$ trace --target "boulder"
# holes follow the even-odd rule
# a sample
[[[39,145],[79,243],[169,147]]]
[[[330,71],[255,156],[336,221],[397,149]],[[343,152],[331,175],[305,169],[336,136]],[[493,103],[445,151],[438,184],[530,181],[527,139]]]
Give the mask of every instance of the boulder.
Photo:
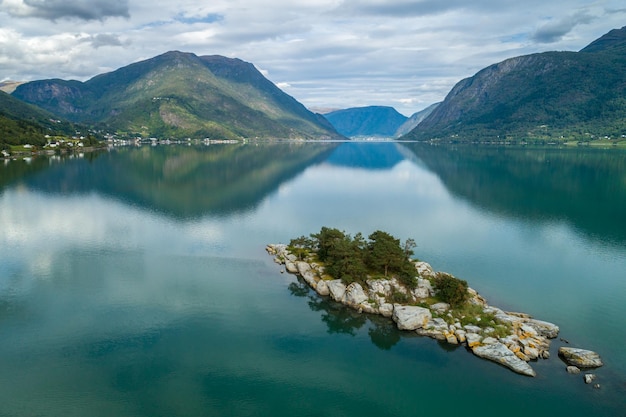
[[[558,326],[552,323],[544,321],[533,319],[528,319],[526,322],[527,325],[533,327],[537,332],[539,334],[544,337],[551,338],[549,339],[556,338],[558,335],[560,330]]]
[[[476,333],[478,334],[482,332],[482,330],[480,327],[473,325],[468,325],[464,326],[464,328],[467,333]]]
[[[344,283],[339,279],[336,280],[326,281],[330,294],[331,298],[336,301],[340,302],[343,298],[346,291],[346,287]]]
[[[356,309],[361,309],[360,304],[368,300],[368,297],[365,293],[361,285],[357,282],[353,282],[346,287],[345,293],[342,299],[342,303]]]
[[[430,292],[427,288],[423,288],[417,287],[412,291],[413,295],[416,299],[425,299],[431,296]]]
[[[296,264],[292,262],[288,261],[286,263],[285,261],[285,266],[286,270],[290,273],[297,273],[298,271]]]
[[[496,338],[492,337],[486,337],[482,340],[482,344],[487,345],[496,344],[494,343],[499,343],[499,342]]]
[[[319,295],[326,296],[330,294],[330,292],[327,284],[326,281],[322,280],[319,280],[317,283],[316,290]]]
[[[467,345],[469,348],[473,348],[480,345],[482,338],[479,334],[475,333],[467,333],[466,335],[466,339]]]
[[[311,288],[316,289],[317,285],[317,281],[313,271],[309,270],[302,274],[302,278],[304,279]]]
[[[392,303],[381,303],[378,308],[379,312],[382,316],[387,317],[387,318],[392,317],[394,308]]]
[[[432,296],[434,296],[435,292],[433,288],[430,280],[423,278],[417,278],[417,287],[413,291],[414,296],[417,298],[426,298]]]
[[[450,334],[452,331],[449,327],[447,323],[441,318],[432,318],[421,328],[416,329],[416,331],[419,335],[426,336],[440,340],[447,340],[447,334]]]
[[[311,271],[311,266],[306,262],[300,261],[296,261],[298,262],[293,262],[295,263],[299,274],[302,275],[303,275],[308,272]]]
[[[434,270],[431,266],[431,265],[425,262],[416,262],[415,264],[416,270],[419,276],[425,278],[433,278],[436,276],[436,272]]]
[[[397,325],[400,330],[415,330],[424,327],[432,317],[430,310],[419,306],[407,306],[398,304],[394,304],[394,308],[392,318],[397,324]]]
[[[359,304],[359,311],[372,314],[379,314],[379,310],[377,305],[369,302],[370,301],[366,301]]]
[[[392,293],[391,289],[391,285],[388,280],[380,279],[371,279],[366,282],[369,289],[370,295],[376,295],[385,297],[389,297]]]
[[[430,305],[430,309],[432,310],[439,314],[442,314],[446,312],[450,309],[450,305],[447,303],[441,302]]]
[[[499,342],[493,344],[477,346],[472,349],[473,353],[479,357],[493,361],[502,365],[512,370],[517,373],[528,376],[535,376],[536,373],[528,363],[520,359],[503,344]]]
[[[584,376],[584,380],[586,384],[590,384],[596,379],[596,375],[594,374],[585,374]]]
[[[559,356],[563,358],[568,365],[573,365],[582,368],[594,368],[602,366],[603,363],[598,353],[589,350],[567,347],[560,347],[558,352]]]
[[[450,332],[445,332],[444,335],[447,342],[447,343],[456,345],[460,343],[454,333]]]

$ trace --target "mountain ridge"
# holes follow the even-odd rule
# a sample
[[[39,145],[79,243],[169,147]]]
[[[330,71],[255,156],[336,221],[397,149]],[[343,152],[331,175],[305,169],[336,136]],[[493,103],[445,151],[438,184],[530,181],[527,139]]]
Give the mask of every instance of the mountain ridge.
[[[408,118],[396,111],[393,107],[385,106],[366,106],[364,107],[357,107],[333,111],[324,115],[324,116],[334,127],[341,134],[348,137],[366,136],[393,137],[398,129]]]
[[[110,72],[97,75],[85,82],[55,79],[34,81],[17,87],[12,95],[72,121],[109,127],[123,134],[140,136],[241,138],[250,137],[324,139],[340,137],[332,127],[269,81],[251,64],[238,59],[215,56],[198,56],[189,52],[170,51],[155,57],[134,63]]]
[[[545,52],[511,58],[484,68],[471,77],[459,81],[450,91],[443,102],[414,129],[402,138],[419,140],[442,139],[465,140],[504,139],[523,140],[538,138],[552,140],[581,139],[602,136],[618,136],[626,132],[626,36],[625,27],[610,32],[577,52]]]

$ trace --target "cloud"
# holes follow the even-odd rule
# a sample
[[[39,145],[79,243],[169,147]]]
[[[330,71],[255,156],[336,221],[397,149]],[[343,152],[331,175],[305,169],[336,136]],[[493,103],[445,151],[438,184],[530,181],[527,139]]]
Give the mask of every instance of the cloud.
[[[565,36],[573,30],[577,26],[583,24],[588,24],[594,21],[596,17],[591,15],[586,11],[581,11],[577,13],[557,20],[550,20],[537,29],[532,38],[535,42],[542,43],[552,43],[560,41]]]
[[[123,42],[120,40],[119,36],[110,34],[98,34],[94,36],[89,36],[86,40],[96,49],[101,47],[108,46],[122,46]]]
[[[592,3],[588,0],[526,0],[474,0],[295,0],[285,3],[262,0],[29,0],[0,0],[0,72],[3,78],[26,80],[47,78],[86,79],[171,50],[179,50],[200,55],[220,55],[239,58],[263,69],[266,76],[306,106],[342,108],[369,105],[391,105],[406,116],[443,99],[455,83],[487,66],[511,57],[550,50],[578,50],[612,29],[624,26],[623,0],[608,0]],[[103,53],[104,48],[115,48],[115,53]]]
[[[130,17],[129,10],[128,0],[6,0],[1,3],[9,14],[15,17],[33,17],[45,19],[53,21],[66,18],[74,18],[87,21],[92,20],[103,20],[109,17]]]

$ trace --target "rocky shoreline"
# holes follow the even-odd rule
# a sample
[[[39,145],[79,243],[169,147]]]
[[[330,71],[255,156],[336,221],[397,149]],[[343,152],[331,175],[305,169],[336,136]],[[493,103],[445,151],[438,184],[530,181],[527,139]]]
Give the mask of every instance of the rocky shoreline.
[[[524,313],[507,312],[488,304],[486,300],[472,288],[468,288],[469,304],[476,306],[476,317],[459,316],[449,304],[432,301],[436,293],[431,282],[437,274],[427,262],[415,262],[417,282],[416,289],[409,290],[394,278],[367,280],[365,288],[358,282],[346,284],[325,274],[323,266],[315,262],[299,260],[284,244],[269,244],[266,248],[267,252],[274,257],[275,262],[284,265],[287,272],[298,275],[321,296],[329,296],[334,300],[358,311],[391,318],[400,330],[410,331],[455,345],[464,345],[477,356],[500,364],[521,375],[537,376],[529,361],[550,358],[550,341],[559,335],[559,327],[552,323],[535,319]],[[561,347],[558,354],[570,365],[579,368],[591,368],[601,366],[602,362],[595,352],[578,349]],[[401,294],[405,302],[394,302],[394,294]]]

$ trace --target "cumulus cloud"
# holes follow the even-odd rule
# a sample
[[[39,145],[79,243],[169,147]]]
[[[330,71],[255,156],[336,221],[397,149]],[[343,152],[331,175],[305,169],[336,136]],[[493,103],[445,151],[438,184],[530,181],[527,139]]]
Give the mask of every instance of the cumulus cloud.
[[[536,30],[532,37],[533,40],[539,43],[553,43],[559,41],[577,26],[583,24],[588,24],[597,19],[586,11],[580,11],[578,13],[558,19],[550,20]]]
[[[243,59],[263,69],[266,76],[306,106],[340,108],[370,105],[390,105],[408,115],[444,98],[455,83],[489,65],[514,56],[550,50],[578,50],[610,30],[624,26],[623,0],[606,0],[596,3],[585,0],[526,0],[474,0],[294,0],[284,3],[261,0],[89,0],[0,0],[0,74],[13,79],[70,78],[83,80],[171,50],[178,50],[204,55],[216,54]],[[115,48],[115,54],[102,54],[102,48]],[[63,19],[73,19],[69,26]]]
[[[83,20],[102,20],[109,17],[129,17],[129,9],[128,0],[6,0],[2,3],[4,9],[13,16],[18,17],[35,17],[54,21],[65,18],[75,18]]]

